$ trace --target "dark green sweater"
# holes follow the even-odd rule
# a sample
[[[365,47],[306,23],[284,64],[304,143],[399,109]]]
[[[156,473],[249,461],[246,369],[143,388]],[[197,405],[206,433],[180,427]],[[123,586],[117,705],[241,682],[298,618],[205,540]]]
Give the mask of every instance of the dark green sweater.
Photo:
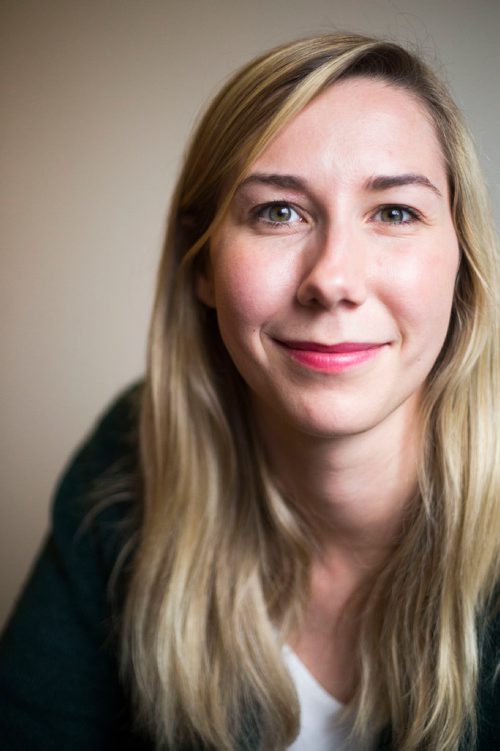
[[[74,459],[59,486],[53,509],[52,528],[0,642],[0,748],[4,751],[153,751],[154,743],[135,730],[128,696],[119,679],[116,651],[116,625],[113,619],[108,588],[111,572],[124,540],[123,521],[129,516],[132,484],[128,483],[129,494],[113,484],[111,476],[133,477],[137,392],[133,391],[115,403]],[[500,751],[500,680],[493,686],[492,679],[500,642],[498,624],[491,631],[484,654],[478,700],[479,732],[477,751]],[[104,487],[112,488],[117,501],[84,523],[92,506],[92,499],[101,496]],[[381,741],[378,748],[390,748],[389,741]],[[462,750],[469,751],[472,747],[465,741]],[[116,601],[121,601],[121,591],[115,591]]]

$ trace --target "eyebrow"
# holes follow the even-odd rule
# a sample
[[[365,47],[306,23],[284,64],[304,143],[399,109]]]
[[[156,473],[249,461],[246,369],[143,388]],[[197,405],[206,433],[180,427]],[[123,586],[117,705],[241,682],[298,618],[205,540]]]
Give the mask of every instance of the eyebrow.
[[[366,189],[372,191],[382,191],[397,187],[411,185],[420,185],[431,189],[438,197],[442,198],[442,193],[427,177],[421,174],[411,173],[405,173],[396,175],[380,175],[369,179],[365,185]],[[237,192],[248,185],[258,184],[270,185],[301,192],[307,192],[307,184],[301,179],[295,176],[291,175],[275,173],[253,173],[243,180],[238,186]]]
[[[268,173],[253,173],[243,180],[238,186],[237,191],[251,184],[261,184],[270,185],[302,192],[306,192],[306,183],[299,178],[292,175]]]
[[[398,175],[382,175],[371,178],[366,185],[367,189],[376,191],[385,190],[395,187],[410,185],[421,185],[430,189],[438,196],[442,199],[442,193],[426,176],[419,174],[410,173]]]

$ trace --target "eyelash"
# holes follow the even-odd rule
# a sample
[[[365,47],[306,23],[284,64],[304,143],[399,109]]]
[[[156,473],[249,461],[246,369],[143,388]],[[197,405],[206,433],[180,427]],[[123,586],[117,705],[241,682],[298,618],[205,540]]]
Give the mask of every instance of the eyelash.
[[[422,217],[416,210],[404,205],[396,204],[387,204],[379,207],[373,216],[374,218],[383,212],[393,210],[410,215],[408,219],[390,221],[381,223],[385,224],[399,226],[404,225],[408,225],[418,221],[421,221]]]
[[[252,220],[256,222],[260,221],[271,227],[283,227],[288,228],[293,223],[297,222],[297,220],[283,221],[274,221],[265,217],[264,213],[274,208],[278,208],[287,209],[291,212],[295,213],[299,218],[299,222],[304,221],[299,211],[290,202],[277,200],[265,203],[255,207],[252,211]],[[403,215],[407,214],[409,218],[384,222],[380,220],[382,224],[390,226],[401,226],[408,225],[422,220],[421,214],[414,209],[405,205],[397,204],[387,204],[379,207],[372,215],[371,221],[377,221],[376,217],[384,212],[393,210],[399,212]]]

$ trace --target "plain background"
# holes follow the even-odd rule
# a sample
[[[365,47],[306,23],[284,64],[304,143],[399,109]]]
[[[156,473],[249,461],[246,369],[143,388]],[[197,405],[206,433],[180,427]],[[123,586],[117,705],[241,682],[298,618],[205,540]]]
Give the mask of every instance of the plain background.
[[[147,326],[168,201],[186,139],[201,108],[237,66],[272,45],[308,34],[346,29],[393,38],[417,47],[448,80],[475,136],[488,181],[497,220],[500,216],[498,136],[500,129],[500,4],[499,0],[191,0],[2,0],[0,23],[0,67],[2,106],[0,147],[2,184],[0,204],[2,227],[0,286],[1,361],[0,464],[0,623],[5,618],[47,527],[52,488],[62,468],[100,411],[119,390],[142,374]]]

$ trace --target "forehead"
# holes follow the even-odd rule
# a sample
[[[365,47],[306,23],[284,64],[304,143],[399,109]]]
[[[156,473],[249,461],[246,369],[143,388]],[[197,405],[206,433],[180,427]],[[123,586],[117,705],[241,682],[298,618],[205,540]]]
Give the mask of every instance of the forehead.
[[[305,108],[280,130],[276,136],[251,166],[247,173],[256,170],[305,172],[318,171],[318,178],[321,172],[339,168],[345,176],[366,178],[367,174],[386,174],[395,171],[420,173],[424,169],[429,178],[439,182],[445,192],[447,180],[444,157],[433,120],[425,105],[412,92],[382,80],[359,76],[336,83],[314,98]]]

